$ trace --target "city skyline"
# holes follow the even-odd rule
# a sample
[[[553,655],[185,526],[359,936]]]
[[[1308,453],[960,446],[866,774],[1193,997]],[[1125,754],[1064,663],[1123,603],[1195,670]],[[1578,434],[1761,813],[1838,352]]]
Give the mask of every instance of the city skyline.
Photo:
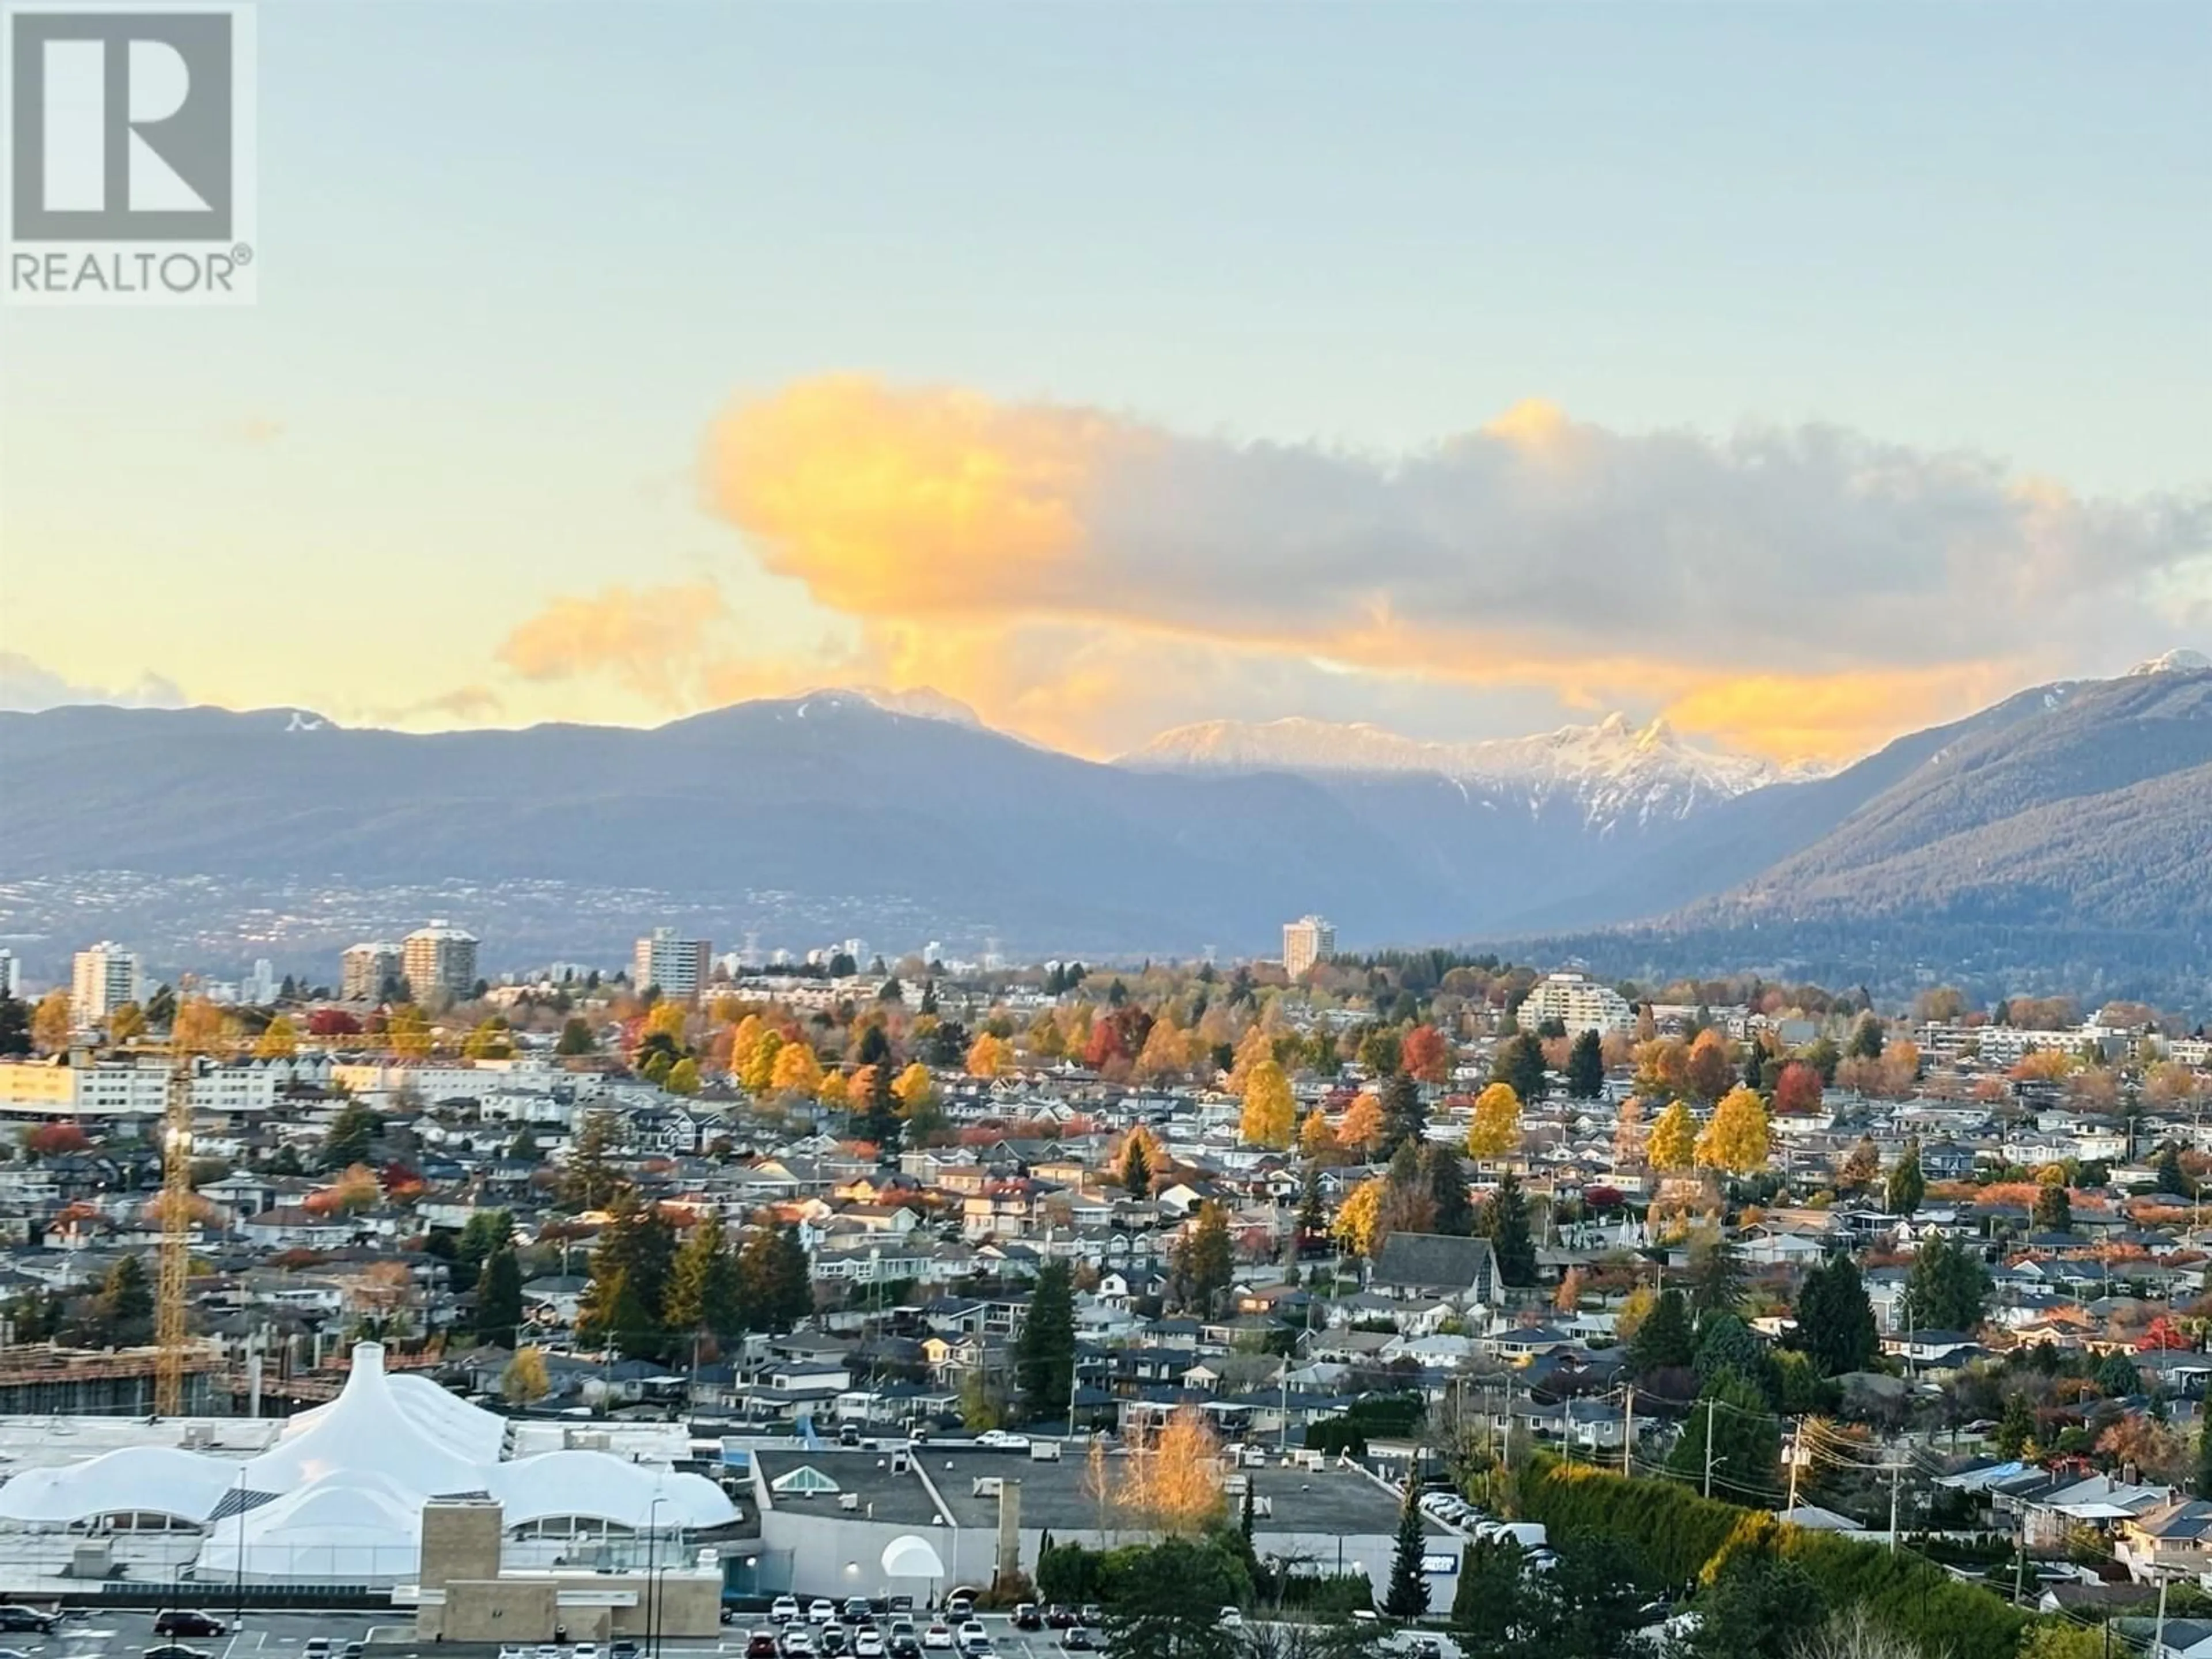
[[[524,76],[495,73],[514,44],[501,10],[441,12],[402,34],[366,8],[269,5],[262,20],[263,300],[234,313],[16,313],[0,321],[12,366],[0,403],[9,548],[0,574],[0,702],[103,700],[307,707],[348,724],[651,723],[739,698],[839,684],[935,689],[1032,741],[1105,757],[1188,720],[1309,715],[1445,739],[1516,735],[1622,710],[1771,758],[1838,761],[2045,679],[2113,674],[2172,647],[2212,643],[2204,292],[2207,27],[2188,7],[2018,9],[1307,11],[1256,37],[1236,9],[1163,14],[633,9],[613,54],[578,12],[536,18]],[[407,89],[410,127],[363,146],[394,85]],[[544,122],[548,96],[602,105],[597,122]]]

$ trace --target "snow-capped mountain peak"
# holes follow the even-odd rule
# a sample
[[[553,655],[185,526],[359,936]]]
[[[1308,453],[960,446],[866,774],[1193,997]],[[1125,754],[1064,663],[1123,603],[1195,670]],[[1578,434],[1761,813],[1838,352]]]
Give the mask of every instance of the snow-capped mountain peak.
[[[1688,745],[1663,719],[1639,727],[1624,713],[1614,712],[1593,726],[1570,726],[1529,737],[1444,743],[1414,738],[1376,726],[1291,718],[1264,722],[1216,720],[1170,729],[1121,760],[1121,764],[1148,769],[1237,771],[1284,770],[1324,775],[1438,775],[1499,805],[1524,804],[1534,811],[1562,797],[1578,802],[1586,821],[1599,827],[1686,816],[1698,807],[1774,782],[1808,775],[1801,768],[1785,772],[1763,759]]]
[[[2187,648],[2175,648],[2137,665],[2128,672],[2128,678],[2142,677],[2163,673],[2203,672],[2212,669],[2212,658],[2201,652]]]

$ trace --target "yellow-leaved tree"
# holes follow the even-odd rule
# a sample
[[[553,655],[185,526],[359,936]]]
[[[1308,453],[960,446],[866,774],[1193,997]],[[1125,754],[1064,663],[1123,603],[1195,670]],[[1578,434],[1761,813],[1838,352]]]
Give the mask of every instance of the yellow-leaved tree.
[[[770,1078],[770,1087],[775,1093],[813,1096],[822,1084],[822,1067],[811,1044],[799,1041],[781,1042],[775,1048]]]
[[[257,1057],[265,1059],[290,1059],[297,1054],[297,1032],[288,1017],[278,1015],[270,1020],[256,1042],[254,1052]]]
[[[73,1024],[71,994],[59,988],[46,993],[39,1001],[32,1017],[33,1040],[42,1053],[57,1054],[68,1047]]]
[[[1676,1171],[1690,1169],[1695,1160],[1697,1130],[1687,1107],[1679,1099],[1670,1103],[1654,1122],[1647,1142],[1647,1156],[1654,1170]]]
[[[1377,1176],[1360,1183],[1346,1195],[1332,1223],[1331,1232],[1354,1253],[1370,1257],[1376,1254],[1382,1243],[1384,1206],[1388,1194],[1387,1179]]]
[[[775,1073],[784,1042],[781,1032],[766,1029],[760,1033],[748,1056],[738,1066],[740,1081],[749,1092],[757,1097],[773,1091]]]
[[[501,1376],[501,1388],[503,1397],[511,1404],[526,1406],[544,1396],[550,1390],[550,1376],[542,1351],[534,1346],[519,1349]]]
[[[1219,1438],[1204,1413],[1193,1406],[1180,1407],[1162,1428],[1152,1448],[1129,1455],[1115,1504],[1146,1530],[1184,1536],[1200,1534],[1224,1517],[1226,1509]]]
[[[1273,1058],[1258,1060],[1245,1072],[1239,1135],[1249,1145],[1278,1150],[1288,1147],[1295,1124],[1295,1104],[1288,1077]]]
[[[977,1037],[970,1046],[966,1055],[966,1070],[971,1077],[988,1079],[1003,1076],[1012,1066],[1015,1057],[1010,1041],[986,1032]]]
[[[1509,1083],[1494,1082],[1485,1088],[1475,1100],[1467,1139],[1468,1151],[1479,1160],[1504,1158],[1519,1149],[1522,1139],[1522,1101]]]
[[[1299,1144],[1301,1153],[1310,1158],[1317,1158],[1334,1152],[1336,1146],[1335,1137],[1322,1109],[1317,1105],[1309,1111],[1299,1125]]]
[[[915,1115],[928,1113],[936,1105],[937,1095],[933,1076],[927,1066],[920,1061],[912,1061],[904,1068],[892,1084],[892,1093],[900,1103],[902,1115],[911,1119]]]
[[[769,1030],[757,1012],[748,1012],[738,1022],[732,1033],[730,1069],[742,1078],[750,1066],[760,1044]]]
[[[1622,1103],[1617,1117],[1613,1151],[1616,1167],[1632,1170],[1645,1158],[1648,1131],[1644,1121],[1644,1105],[1639,1098],[1632,1096]]]
[[[388,1018],[385,1034],[386,1044],[394,1054],[404,1059],[425,1059],[432,1049],[433,1036],[427,1017],[419,1006],[408,1003],[392,1010]],[[195,1005],[187,1005],[177,1016],[179,1028]]]
[[[1753,1090],[1739,1085],[1723,1097],[1703,1131],[1697,1137],[1693,1152],[1698,1164],[1742,1175],[1765,1166],[1771,1149],[1770,1123],[1764,1100]]]
[[[179,1052],[198,1054],[211,1053],[222,1046],[225,1039],[226,1016],[219,1006],[204,997],[189,1000],[179,1006],[172,1022],[172,1043]],[[427,1020],[423,1020],[422,1053],[428,1052]],[[413,1012],[418,1020],[423,1019],[419,1008],[402,1011]]]

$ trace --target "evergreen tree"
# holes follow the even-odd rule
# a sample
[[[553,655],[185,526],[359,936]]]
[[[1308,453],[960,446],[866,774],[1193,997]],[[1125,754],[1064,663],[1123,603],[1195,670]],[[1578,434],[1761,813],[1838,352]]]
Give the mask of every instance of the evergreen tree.
[[[891,1066],[888,1060],[873,1066],[869,1073],[870,1082],[861,1132],[864,1138],[875,1143],[883,1153],[895,1152],[899,1144],[902,1125],[898,1115]]]
[[[1910,1328],[1916,1330],[1950,1330],[1971,1332],[1982,1322],[1990,1288],[1990,1277],[1978,1255],[1957,1242],[1940,1235],[1922,1241],[1907,1278],[1903,1298]]]
[[[1516,1176],[1510,1171],[1502,1176],[1496,1191],[1481,1211],[1478,1231],[1490,1239],[1498,1259],[1499,1276],[1505,1285],[1521,1287],[1534,1284],[1536,1274],[1536,1252],[1531,1231],[1528,1205]]]
[[[512,1239],[513,1229],[510,1213],[504,1210],[474,1212],[462,1230],[456,1243],[450,1275],[453,1288],[459,1293],[474,1290],[485,1263],[495,1250]]]
[[[1920,1146],[1917,1137],[1908,1137],[1901,1150],[1899,1158],[1889,1174],[1886,1189],[1886,1206],[1891,1213],[1909,1216],[1916,1212],[1924,1197],[1925,1182],[1920,1162]]]
[[[1808,1272],[1799,1295],[1796,1312],[1797,1343],[1824,1374],[1833,1376],[1871,1368],[1880,1351],[1876,1322],[1856,1265],[1847,1254]]]
[[[581,1300],[575,1328],[577,1342],[582,1346],[616,1349],[627,1355],[637,1355],[658,1347],[661,1334],[656,1318],[623,1270],[616,1269],[604,1276],[594,1273]]]
[[[2169,1141],[2162,1148],[2153,1166],[2158,1191],[2194,1200],[2197,1195],[2197,1183],[2189,1177],[2180,1163],[2178,1147]]]
[[[1200,1206],[1195,1219],[1171,1251],[1170,1276],[1180,1304],[1203,1312],[1211,1312],[1218,1297],[1229,1288],[1234,1273],[1233,1253],[1228,1231],[1226,1211],[1210,1200]]]
[[[2110,1399],[2125,1399],[2142,1392],[2142,1378],[2138,1369],[2124,1352],[2116,1352],[2106,1356],[2098,1367],[2094,1380],[2098,1390]]]
[[[2039,1188],[2032,1210],[2032,1223],[2037,1232],[2055,1233],[2071,1233],[2073,1224],[2069,1191],[2062,1181],[2043,1184]]]
[[[574,1057],[590,1054],[596,1050],[597,1044],[589,1024],[583,1018],[573,1016],[565,1020],[555,1048],[556,1055],[564,1057]]]
[[[1302,1176],[1298,1218],[1301,1243],[1323,1240],[1327,1237],[1328,1218],[1317,1164],[1308,1163]]]
[[[376,1115],[356,1102],[349,1102],[336,1114],[325,1132],[322,1146],[322,1160],[325,1170],[343,1170],[369,1161],[372,1142],[380,1125]]]
[[[1849,1056],[1856,1059],[1875,1060],[1881,1058],[1884,1044],[1884,1033],[1881,1021],[1870,1012],[1863,1014],[1854,1028],[1848,1047]]]
[[[2008,1395],[1993,1439],[1999,1454],[2008,1460],[2020,1458],[2034,1437],[2035,1420],[2031,1408],[2023,1393],[2015,1391]]]
[[[1458,1237],[1472,1236],[1476,1216],[1459,1158],[1449,1147],[1433,1142],[1424,1146],[1420,1156],[1423,1182],[1431,1200],[1433,1216],[1431,1226],[1434,1233]]]
[[[2206,1423],[2199,1431],[2192,1492],[2198,1499],[2212,1499],[2212,1423]]]
[[[143,1260],[136,1255],[125,1255],[118,1259],[107,1273],[95,1300],[98,1319],[109,1342],[126,1343],[140,1340],[154,1313],[154,1299]]]
[[[1779,1420],[1769,1411],[1766,1399],[1755,1384],[1732,1370],[1723,1370],[1705,1384],[1686,1418],[1681,1434],[1668,1458],[1668,1470],[1703,1492],[1710,1473],[1711,1496],[1731,1503],[1769,1506],[1779,1497],[1776,1475],[1780,1452]]]
[[[854,1058],[858,1066],[887,1067],[892,1058],[892,1048],[886,1033],[880,1024],[870,1024],[862,1033]]]
[[[1547,1090],[1547,1068],[1540,1041],[1532,1034],[1521,1031],[1500,1046],[1493,1058],[1492,1080],[1507,1084],[1524,1103],[1542,1100]]]
[[[614,1112],[599,1109],[587,1114],[573,1143],[556,1188],[564,1204],[578,1211],[605,1208],[623,1182],[612,1161],[620,1146],[620,1126]]]
[[[1066,1261],[1054,1259],[1040,1269],[1017,1341],[1016,1364],[1021,1409],[1026,1420],[1035,1422],[1056,1418],[1069,1410],[1075,1367],[1076,1346],[1071,1271]]]
[[[1691,1305],[1700,1323],[1718,1314],[1731,1313],[1741,1304],[1745,1273],[1739,1255],[1730,1241],[1718,1235],[1700,1240],[1691,1250]]]
[[[664,1318],[672,1337],[702,1334],[719,1338],[736,1331],[740,1322],[737,1261],[728,1247],[727,1235],[719,1217],[710,1212],[694,1225],[675,1257],[671,1273]]]
[[[1423,1518],[1417,1504],[1419,1485],[1409,1474],[1403,1497],[1382,1612],[1389,1617],[1407,1621],[1416,1620],[1428,1611],[1429,1589],[1421,1569],[1425,1552]]]
[[[1587,1030],[1577,1037],[1571,1049],[1566,1073],[1567,1092],[1571,1097],[1580,1100],[1594,1100],[1602,1096],[1605,1074],[1601,1038],[1596,1030]]]
[[[1628,1367],[1635,1376],[1643,1376],[1661,1370],[1685,1368],[1691,1364],[1695,1352],[1693,1334],[1686,1300],[1678,1289],[1663,1290],[1629,1342]]]
[[[1120,1164],[1120,1182],[1126,1194],[1139,1199],[1150,1196],[1152,1173],[1146,1153],[1145,1138],[1133,1133],[1126,1140]]]
[[[1382,1132],[1380,1146],[1385,1155],[1394,1153],[1400,1146],[1411,1144],[1417,1147],[1425,1139],[1428,1113],[1417,1079],[1401,1072],[1394,1073],[1384,1082],[1381,1092]]]
[[[591,1339],[642,1358],[663,1355],[665,1333],[661,1317],[675,1251],[673,1230],[655,1207],[643,1203],[634,1188],[623,1186],[610,1203],[608,1224],[602,1231],[591,1257],[590,1277],[577,1322],[580,1338],[589,1327]]]
[[[0,994],[0,1058],[27,1058],[33,1053],[30,1008],[24,1001],[11,995]]]
[[[738,1257],[738,1294],[742,1322],[746,1328],[770,1331],[787,1330],[814,1310],[811,1276],[806,1257],[795,1227],[757,1229],[747,1240]]]
[[[486,1256],[477,1285],[476,1331],[480,1342],[508,1347],[515,1346],[523,1316],[522,1280],[518,1261],[511,1243],[502,1241]]]

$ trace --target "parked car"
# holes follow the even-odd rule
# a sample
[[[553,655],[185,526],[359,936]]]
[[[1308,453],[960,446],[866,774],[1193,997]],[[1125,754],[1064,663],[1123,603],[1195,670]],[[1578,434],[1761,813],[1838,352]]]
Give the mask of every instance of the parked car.
[[[770,1615],[773,1621],[780,1624],[796,1620],[801,1617],[800,1605],[794,1595],[784,1595],[776,1597],[771,1606]]]
[[[793,1625],[786,1628],[781,1638],[781,1652],[784,1659],[811,1659],[816,1651],[811,1628],[803,1625]]]
[[[848,1643],[846,1630],[841,1626],[832,1623],[822,1627],[818,1639],[818,1650],[824,1659],[835,1659],[846,1652]]]
[[[1054,1603],[1048,1606],[1044,1612],[1044,1621],[1049,1628],[1064,1630],[1072,1626],[1077,1622],[1074,1612],[1065,1604]]]
[[[975,1597],[972,1592],[965,1590],[956,1590],[947,1599],[945,1608],[948,1616],[954,1620],[965,1620],[972,1617],[975,1607]]]
[[[587,1640],[575,1643],[570,1651],[570,1659],[599,1659],[599,1650],[596,1642]]]
[[[1028,1437],[1002,1430],[989,1430],[976,1436],[976,1443],[980,1446],[999,1449],[1027,1449],[1031,1443]]]
[[[969,1659],[988,1659],[994,1652],[994,1645],[988,1633],[979,1623],[971,1620],[961,1628],[959,1646],[961,1653]]]
[[[331,1659],[334,1644],[331,1638],[314,1637],[307,1639],[302,1648],[301,1659]],[[528,1659],[526,1651],[519,1644],[503,1644],[500,1659]]]
[[[1224,1606],[1219,1610],[1218,1616],[1218,1625],[1221,1629],[1243,1629],[1245,1620],[1240,1608],[1234,1606]]]
[[[1012,1613],[1012,1623],[1015,1628],[1025,1631],[1032,1631],[1042,1628],[1043,1623],[1042,1612],[1037,1604],[1029,1601],[1017,1603]]]
[[[891,1626],[888,1640],[888,1650],[892,1659],[914,1659],[921,1653],[921,1644],[915,1626],[909,1620],[896,1620]]]
[[[58,1621],[55,1615],[42,1613],[34,1608],[14,1603],[0,1603],[0,1631],[18,1632],[34,1632],[43,1634],[51,1634]]]
[[[1077,1625],[1067,1628],[1062,1636],[1061,1644],[1065,1650],[1078,1651],[1095,1650],[1097,1644],[1091,1631],[1084,1626]]]
[[[158,1613],[154,1624],[154,1633],[158,1636],[200,1638],[219,1636],[226,1633],[226,1626],[222,1620],[194,1609],[172,1609]]]
[[[778,1648],[776,1633],[772,1628],[755,1628],[748,1636],[744,1659],[777,1659]]]
[[[929,1626],[921,1638],[921,1644],[925,1650],[951,1650],[955,1644],[953,1632],[948,1625],[936,1621]]]
[[[825,1625],[835,1621],[837,1616],[836,1603],[826,1598],[816,1598],[808,1606],[806,1615],[808,1622],[817,1625]]]
[[[622,1638],[612,1642],[608,1650],[609,1659],[640,1659],[641,1650],[638,1644],[631,1638]]]
[[[143,1650],[141,1659],[215,1659],[208,1650],[197,1649],[181,1644],[171,1642],[153,1646]]]
[[[847,1598],[842,1605],[842,1616],[847,1623],[854,1624],[872,1621],[874,1615],[874,1607],[868,1598],[859,1596]]]
[[[1098,1604],[1083,1604],[1079,1611],[1079,1622],[1096,1631],[1103,1621],[1103,1610]]]
[[[884,1659],[885,1644],[882,1634],[871,1625],[860,1626],[854,1635],[852,1650],[855,1659]]]

